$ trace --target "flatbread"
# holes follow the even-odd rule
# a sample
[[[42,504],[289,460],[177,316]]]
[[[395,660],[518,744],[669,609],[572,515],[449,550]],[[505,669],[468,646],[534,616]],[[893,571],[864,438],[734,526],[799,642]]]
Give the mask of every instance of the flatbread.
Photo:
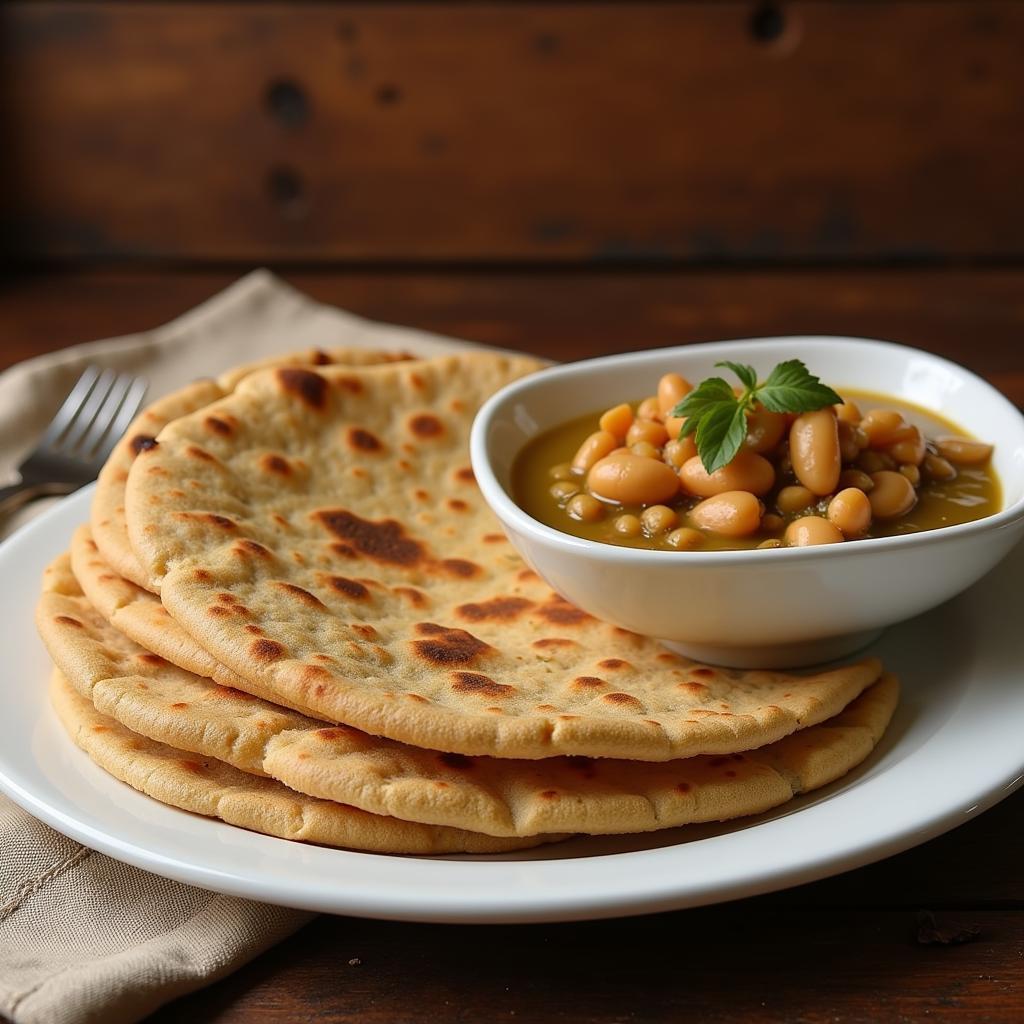
[[[54,660],[80,693],[131,731],[257,774],[270,774],[296,791],[411,821],[463,828],[496,836],[527,836],[542,833],[584,832],[594,834],[641,832],[762,812],[843,775],[870,754],[890,719],[899,690],[893,676],[884,676],[835,718],[750,753],[653,763],[557,757],[533,762],[445,754],[374,737],[345,726],[331,727],[170,666],[125,639],[78,593],[65,556],[47,571],[38,622]]]
[[[100,712],[56,671],[50,686],[51,703],[69,736],[98,766],[121,781],[160,802],[252,831],[284,839],[379,853],[422,855],[507,852],[537,845],[537,839],[500,839],[459,830],[418,824],[377,815],[337,803],[305,797],[272,780],[258,778],[210,758],[203,758],[139,736]]]
[[[173,620],[156,595],[121,577],[105,561],[92,537],[91,526],[83,524],[73,534],[70,550],[70,569],[63,557],[47,570],[44,586],[51,590],[76,596],[83,594],[96,611],[119,632],[145,650],[188,672],[211,679],[225,687],[246,691],[328,722],[314,710],[304,708],[266,691],[220,664]]]
[[[167,423],[178,417],[195,412],[232,392],[248,373],[276,366],[351,365],[370,365],[413,358],[403,353],[392,353],[369,349],[337,348],[328,350],[306,349],[245,364],[228,371],[216,379],[201,379],[157,400],[139,414],[116,445],[99,475],[91,512],[91,522],[95,540],[106,560],[119,575],[141,587],[150,587],[149,577],[139,564],[128,542],[124,512],[124,490],[129,470],[140,450],[152,442]]]
[[[813,674],[735,671],[695,664],[646,639],[593,619],[554,594],[515,554],[473,482],[467,439],[475,411],[498,387],[537,368],[536,361],[487,353],[470,353],[411,364],[366,369],[272,370],[246,377],[233,394],[201,413],[173,421],[133,465],[125,494],[130,542],[172,616],[218,661],[265,692],[370,733],[447,752],[533,759],[562,754],[656,760],[747,751],[834,716],[880,675],[877,659]],[[230,432],[209,429],[210,415],[232,426]]]

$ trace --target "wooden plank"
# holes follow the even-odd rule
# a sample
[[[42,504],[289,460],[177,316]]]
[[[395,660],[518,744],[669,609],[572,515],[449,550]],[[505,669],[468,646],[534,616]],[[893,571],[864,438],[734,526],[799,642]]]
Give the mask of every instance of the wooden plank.
[[[366,271],[291,272],[286,278],[314,297],[370,317],[568,360],[620,351],[734,337],[795,333],[829,333],[884,338],[928,349],[957,360],[994,382],[1018,404],[1024,404],[1024,271],[823,271],[614,273],[610,272],[378,272]],[[236,275],[228,272],[109,271],[18,276],[0,283],[0,365],[80,341],[145,329],[169,320],[230,283]]]
[[[802,0],[786,4],[779,35],[747,2],[596,4],[570,3],[149,3],[18,1],[0,6],[0,134],[4,151],[2,235],[17,255],[273,260],[454,261],[460,260],[717,261],[926,260],[1024,256],[1024,149],[1018,144],[1024,91],[1024,6],[1013,0],[896,0],[890,3]]]
[[[149,1024],[190,1024],[197,1019],[217,1024],[276,1024],[313,1018],[324,1024],[392,1024],[397,1021],[557,1021],[561,1024],[608,1024],[695,1021],[704,1024],[873,1024],[879,1020],[955,1024],[965,1021],[1018,1022],[1024,993],[1020,963],[1024,913],[990,912],[937,916],[941,929],[981,928],[977,941],[955,946],[920,945],[914,912],[800,912],[749,903],[624,921],[569,925],[465,928],[320,918],[300,934],[205,993],[187,997],[149,1019]]]

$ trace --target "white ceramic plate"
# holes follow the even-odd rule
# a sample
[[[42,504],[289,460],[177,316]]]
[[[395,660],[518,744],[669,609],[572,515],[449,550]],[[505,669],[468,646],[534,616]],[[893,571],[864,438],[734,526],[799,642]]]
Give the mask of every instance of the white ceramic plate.
[[[952,603],[890,630],[873,648],[905,684],[901,706],[881,746],[862,767],[836,784],[760,817],[713,827],[688,827],[641,837],[580,839],[512,856],[438,859],[382,856],[321,848],[266,837],[160,805],[107,776],[69,741],[47,705],[49,662],[33,626],[33,608],[43,567],[65,548],[73,528],[86,519],[91,487],[55,506],[0,547],[0,648],[5,654],[0,686],[0,786],[16,802],[63,833],[109,855],[162,875],[218,891],[313,910],[394,919],[464,922],[548,921],[607,917],[686,907],[757,894],[834,874],[907,849],[964,822],[1006,796],[1024,780],[1024,747],[1019,740],[1024,714],[1024,654],[1018,622],[1019,582],[1024,576],[1024,548],[1016,549],[994,573]]]

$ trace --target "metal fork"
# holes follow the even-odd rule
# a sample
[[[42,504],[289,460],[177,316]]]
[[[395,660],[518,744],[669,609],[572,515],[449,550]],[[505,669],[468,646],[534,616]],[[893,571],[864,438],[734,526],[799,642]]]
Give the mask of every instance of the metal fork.
[[[0,515],[7,514],[40,496],[70,493],[95,479],[114,446],[138,412],[148,386],[146,379],[89,366],[82,374],[47,428],[36,447],[18,467],[19,482],[0,489]]]

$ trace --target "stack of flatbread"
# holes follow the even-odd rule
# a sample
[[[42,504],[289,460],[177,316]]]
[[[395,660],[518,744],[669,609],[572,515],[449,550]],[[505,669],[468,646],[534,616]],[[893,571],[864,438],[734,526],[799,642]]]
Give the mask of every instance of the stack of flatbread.
[[[561,599],[518,557],[476,488],[467,448],[471,421],[482,402],[503,385],[540,367],[534,360],[478,351],[422,361],[363,351],[301,352],[190,386],[145,410],[116,449],[99,479],[90,519],[46,572],[37,623],[55,664],[52,701],[71,738],[104,770],[161,802],[281,838],[385,853],[507,852],[570,835],[642,832],[763,812],[842,775],[868,756],[890,721],[898,684],[872,659],[818,673],[735,671],[692,663],[655,642],[596,620]]]

